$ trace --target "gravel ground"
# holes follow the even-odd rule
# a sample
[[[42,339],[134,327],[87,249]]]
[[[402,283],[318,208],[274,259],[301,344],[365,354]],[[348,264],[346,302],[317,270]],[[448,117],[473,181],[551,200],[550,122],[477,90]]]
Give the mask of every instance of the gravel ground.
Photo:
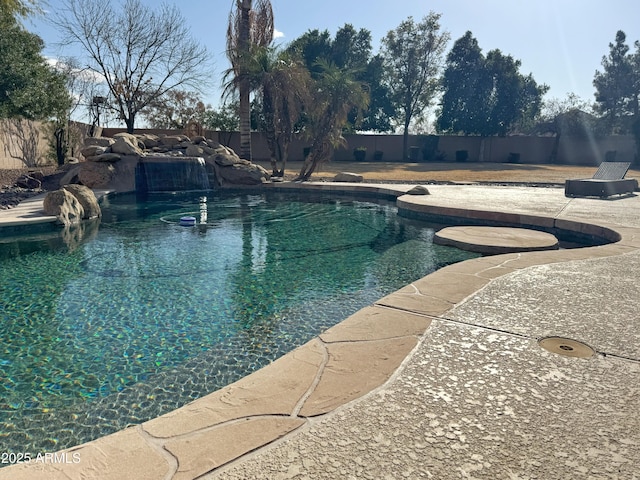
[[[19,202],[48,190],[57,188],[56,183],[46,179],[53,179],[52,176],[56,170],[56,166],[48,166],[30,169],[0,169],[0,210],[11,208],[18,204]],[[27,189],[15,186],[18,177],[33,171],[38,171],[45,175],[45,180],[41,188],[35,189]]]

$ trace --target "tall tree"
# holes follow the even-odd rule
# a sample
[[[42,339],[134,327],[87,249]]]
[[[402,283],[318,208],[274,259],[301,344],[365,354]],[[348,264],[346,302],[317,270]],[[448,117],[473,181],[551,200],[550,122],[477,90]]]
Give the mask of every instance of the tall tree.
[[[138,0],[125,0],[120,5],[107,0],[63,0],[64,8],[57,11],[53,22],[59,27],[64,39],[63,43],[80,45],[85,51],[88,68],[104,78],[110,93],[110,106],[117,111],[120,120],[124,121],[128,132],[133,132],[137,115],[152,102],[173,89],[189,87],[199,91],[206,83],[210,67],[207,51],[192,38],[185,20],[177,8],[166,5],[146,7]]]
[[[504,135],[513,130],[531,127],[539,115],[542,107],[542,98],[548,89],[547,85],[538,85],[531,74],[525,76],[519,72],[521,62],[497,49],[487,53],[486,58],[482,53],[477,41],[469,31],[454,44],[448,56],[442,82],[443,94],[436,124],[438,130],[442,132],[472,134],[484,136],[497,135]]]
[[[0,15],[6,15],[14,17],[22,17],[24,18],[37,13],[41,12],[40,2],[37,0],[0,0]]]
[[[301,57],[314,79],[318,79],[323,73],[320,61],[332,64],[341,69],[349,71],[355,80],[368,84],[370,101],[367,109],[363,112],[351,111],[345,130],[352,132],[357,130],[390,131],[392,126],[390,120],[395,112],[390,100],[389,89],[385,82],[385,77],[382,59],[379,55],[372,56],[371,35],[370,30],[362,29],[357,30],[350,24],[346,24],[336,32],[334,39],[328,31],[310,30],[290,43],[287,50]]]
[[[382,39],[382,50],[387,78],[392,100],[397,110],[397,122],[403,126],[403,158],[408,158],[408,142],[409,126],[416,115],[420,115],[433,101],[438,91],[440,73],[443,62],[443,54],[449,39],[449,33],[441,31],[439,22],[441,15],[431,12],[417,24],[411,16]]]
[[[44,44],[38,36],[25,30],[17,21],[15,17],[3,11],[0,15],[0,118],[22,118],[30,120],[41,120],[55,117],[70,108],[71,100],[65,85],[65,76],[49,65],[41,53]]]
[[[629,47],[626,43],[626,34],[621,30],[616,33],[615,43],[609,43],[610,55],[602,57],[603,72],[596,71],[593,82],[596,91],[595,95],[598,111],[606,117],[613,132],[619,132],[623,130],[623,117],[629,113],[630,103],[634,97],[633,86],[633,70],[632,59],[629,53]]]
[[[301,118],[305,104],[310,105],[313,101],[310,94],[311,78],[308,71],[298,58],[276,48],[262,47],[253,55],[252,79],[255,83],[260,102],[267,142],[269,149],[273,176],[280,177],[284,176],[289,148],[297,124]]]
[[[252,0],[235,0],[236,9],[230,12],[227,34],[227,56],[231,64],[231,70],[234,76],[233,84],[238,93],[239,98],[240,136],[240,157],[248,160],[252,159],[251,148],[251,115],[250,96],[251,90],[250,77],[250,66],[252,50],[256,47],[266,47],[273,41],[274,21],[272,8],[269,0],[256,0],[254,7]]]
[[[482,133],[486,127],[489,115],[487,99],[492,87],[492,81],[486,69],[486,61],[477,41],[468,30],[464,36],[457,40],[448,54],[442,82],[443,92],[441,107],[436,124],[438,131],[457,133]]]
[[[310,152],[304,162],[297,179],[307,181],[320,163],[330,159],[336,146],[344,144],[343,129],[347,122],[349,114],[355,109],[361,112],[367,108],[369,99],[367,85],[355,79],[352,72],[321,60],[318,65],[323,71],[316,82],[313,93],[313,102],[307,105],[308,123],[305,130],[306,134],[311,141]]]

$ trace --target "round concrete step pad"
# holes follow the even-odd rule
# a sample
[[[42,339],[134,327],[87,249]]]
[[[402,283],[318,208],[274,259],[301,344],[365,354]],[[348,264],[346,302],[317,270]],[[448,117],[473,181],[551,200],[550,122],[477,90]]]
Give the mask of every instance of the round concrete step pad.
[[[434,237],[434,244],[453,246],[464,250],[486,254],[495,254],[558,249],[559,247],[557,238],[553,234],[523,228],[476,226],[458,226],[444,228],[436,233]]]

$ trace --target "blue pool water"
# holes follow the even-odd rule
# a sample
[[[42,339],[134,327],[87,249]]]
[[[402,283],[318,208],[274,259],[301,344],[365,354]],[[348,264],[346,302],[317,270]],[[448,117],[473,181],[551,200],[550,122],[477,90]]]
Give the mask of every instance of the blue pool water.
[[[444,265],[472,258],[475,254],[432,244],[433,227],[400,217],[392,204],[363,201],[348,197],[300,197],[276,195],[218,195],[206,197],[182,194],[150,197],[151,201],[125,195],[106,199],[100,225],[87,225],[84,232],[49,238],[24,238],[0,244],[0,451],[39,453],[69,447],[160,415],[241,378],[304,343],[361,308]],[[197,226],[179,226],[182,216],[195,216]]]

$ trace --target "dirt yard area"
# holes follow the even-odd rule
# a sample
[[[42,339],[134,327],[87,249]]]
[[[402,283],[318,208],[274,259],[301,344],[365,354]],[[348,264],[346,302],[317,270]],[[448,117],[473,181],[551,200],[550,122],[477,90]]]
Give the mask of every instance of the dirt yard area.
[[[319,170],[312,175],[311,181],[330,181],[338,172],[350,172],[363,175],[365,182],[374,183],[379,181],[386,182],[424,183],[431,182],[482,182],[495,183],[564,184],[566,179],[591,178],[598,167],[592,166],[540,165],[493,163],[427,163],[373,162],[331,162],[320,166]],[[285,179],[292,179],[299,172],[302,162],[288,162]],[[628,171],[627,177],[640,179],[640,170],[636,169]],[[258,162],[264,167],[270,171],[269,162]]]

